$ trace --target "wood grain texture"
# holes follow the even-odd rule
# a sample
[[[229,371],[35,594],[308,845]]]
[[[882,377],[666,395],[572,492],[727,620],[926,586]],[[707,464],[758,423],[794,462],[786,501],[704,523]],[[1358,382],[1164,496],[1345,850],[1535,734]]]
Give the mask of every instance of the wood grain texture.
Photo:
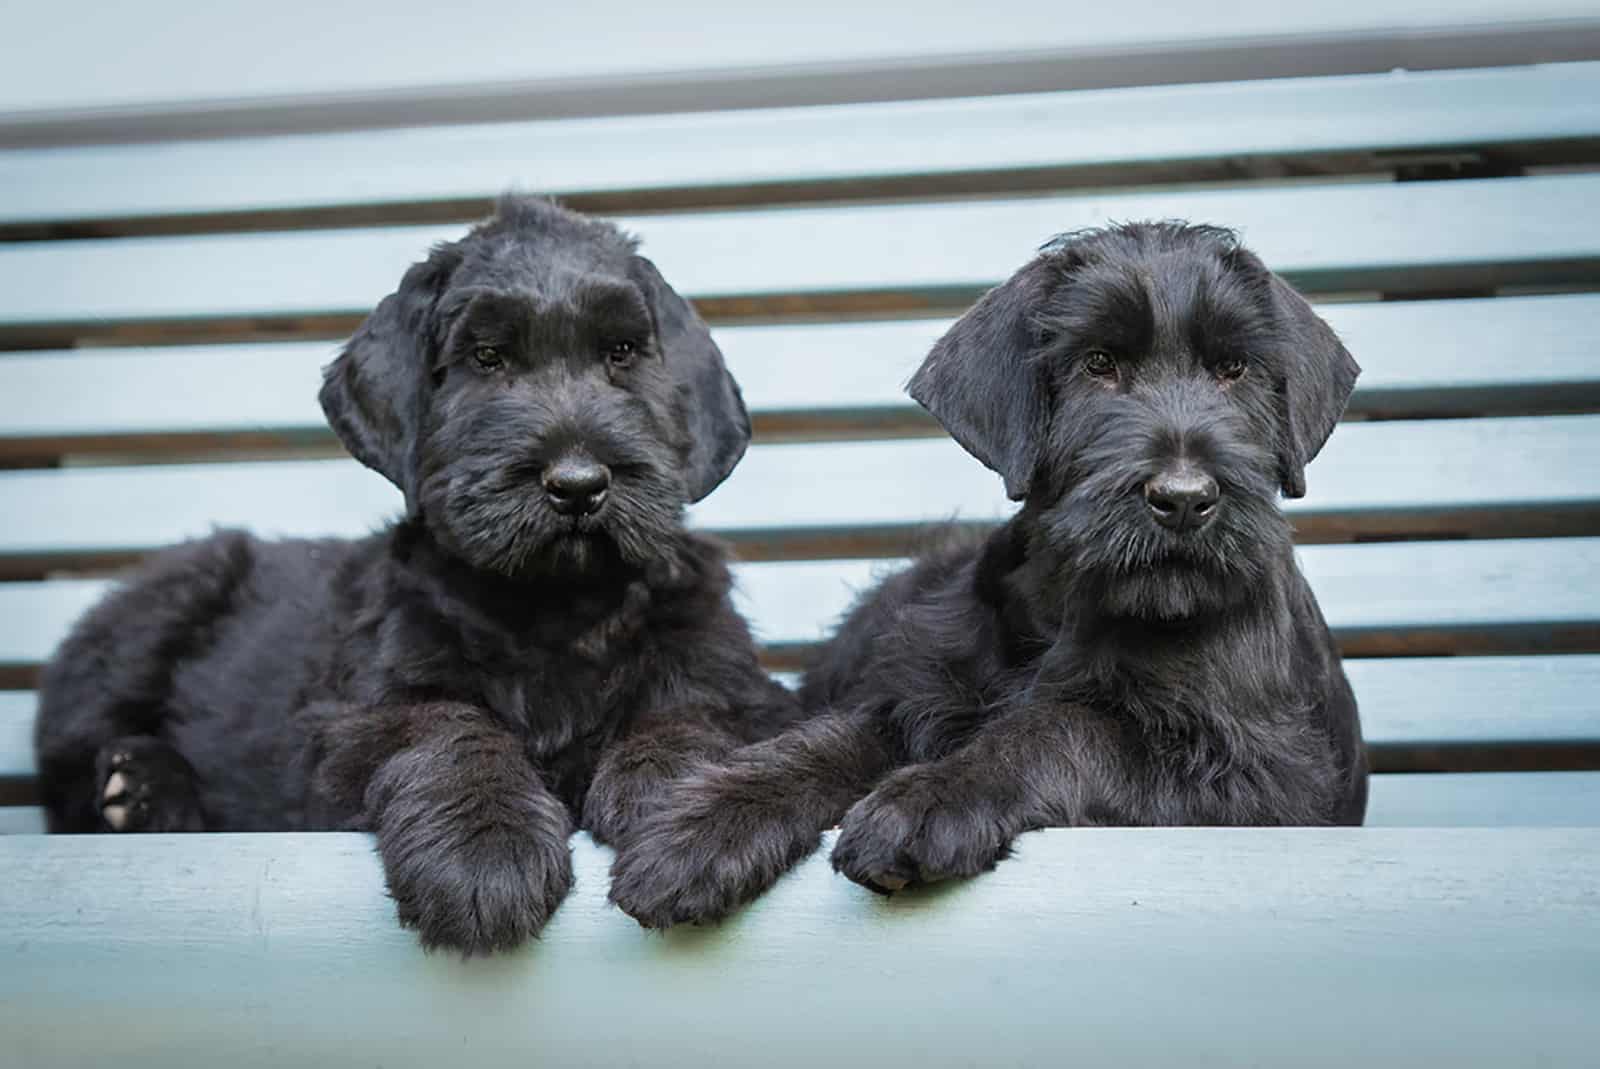
[[[645,250],[679,291],[691,297],[767,297],[905,292],[965,299],[1010,274],[1053,234],[1116,219],[1185,218],[1237,227],[1270,266],[1314,290],[1581,281],[1600,273],[1600,218],[1585,209],[1600,195],[1600,175],[1571,174],[1431,183],[1354,183],[1197,191],[1158,191],[928,204],[919,203],[624,218],[618,221],[642,237]],[[404,269],[436,241],[457,238],[465,228],[454,226],[11,244],[0,246],[0,323],[18,327],[70,323],[300,315],[366,311],[391,290]]]
[[[1034,833],[992,875],[929,892],[880,899],[832,874],[819,855],[721,928],[648,935],[604,902],[606,852],[576,840],[577,886],[538,944],[503,958],[467,962],[425,956],[395,923],[368,840],[357,835],[10,839],[0,841],[0,1026],[10,1056],[31,1069],[80,1064],[248,1066],[273,1064],[500,1065],[908,1064],[1185,1064],[1590,1065],[1600,1042],[1600,908],[1600,830],[1104,830]]]
[[[441,201],[483,202],[507,187],[570,195],[779,186],[788,198],[807,186],[913,177],[924,187],[944,176],[981,173],[1003,188],[1002,172],[1050,170],[1063,183],[1083,171],[1194,174],[1317,171],[1328,154],[1350,157],[1346,166],[1385,167],[1384,157],[1465,146],[1515,156],[1524,144],[1600,135],[1600,122],[1586,102],[1600,94],[1600,64],[1580,63],[1561,66],[1381,74],[865,104],[844,108],[802,108],[420,127],[310,135],[82,146],[0,152],[0,226],[49,221],[292,211],[333,206],[392,206]]]

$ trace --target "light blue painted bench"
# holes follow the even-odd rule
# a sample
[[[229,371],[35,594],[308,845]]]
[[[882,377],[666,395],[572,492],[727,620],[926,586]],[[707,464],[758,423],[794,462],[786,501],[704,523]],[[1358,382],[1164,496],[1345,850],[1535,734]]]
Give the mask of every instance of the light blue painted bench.
[[[624,218],[671,280],[706,311],[751,404],[758,440],[731,480],[693,513],[738,548],[741,595],[776,671],[792,671],[858,589],[900,559],[930,522],[992,523],[1009,509],[997,482],[910,405],[899,387],[944,323],[1054,232],[1113,219],[1173,215],[1228,224],[1316,299],[1366,368],[1344,425],[1311,471],[1309,496],[1291,504],[1306,570],[1347,653],[1375,765],[1369,830],[1045,832],[1025,838],[1018,859],[972,885],[880,902],[812,863],[723,930],[648,937],[604,903],[603,852],[579,842],[579,887],[539,945],[507,960],[466,964],[425,958],[395,926],[365,839],[342,835],[0,840],[0,1064],[328,1062],[359,1054],[374,1063],[709,1062],[759,1050],[773,1063],[911,1063],[1213,1060],[1593,1064],[1600,1042],[1600,434],[1600,62],[757,110],[387,129],[206,141],[0,149],[0,575],[0,816],[0,831],[37,832],[29,741],[37,666],[118,565],[218,523],[284,534],[360,534],[398,506],[392,488],[341,455],[314,403],[319,365],[429,242],[457,234],[504,184],[551,190]]]

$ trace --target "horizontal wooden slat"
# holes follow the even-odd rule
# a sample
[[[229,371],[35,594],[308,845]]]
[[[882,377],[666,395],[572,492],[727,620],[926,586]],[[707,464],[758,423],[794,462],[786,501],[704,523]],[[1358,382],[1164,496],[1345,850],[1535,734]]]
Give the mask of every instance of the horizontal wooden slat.
[[[1367,744],[1386,752],[1469,747],[1485,750],[1510,747],[1595,747],[1600,741],[1600,655],[1567,655],[1544,657],[1466,657],[1351,659],[1345,666],[1356,692]],[[0,779],[33,776],[32,728],[36,695],[30,691],[0,692]]]
[[[33,756],[32,733],[35,716],[35,696],[33,692],[7,692],[0,692],[0,781],[33,776],[36,770]]]
[[[1451,632],[1479,632],[1522,637],[1525,642],[1553,643],[1571,630],[1592,631],[1600,621],[1600,537],[1462,542],[1306,546],[1297,551],[1329,624],[1348,641],[1372,637],[1416,635],[1416,641],[1447,640]],[[804,561],[748,564],[738,567],[740,603],[765,641],[775,644],[815,642],[826,634],[855,594],[898,567],[896,561]]]
[[[740,21],[716,0],[681,2],[670,13],[644,9],[608,24],[579,9],[476,8],[472,17],[507,42],[560,42],[560,46],[471,51],[436,47],[437,26],[423,9],[391,9],[372,2],[282,7],[261,18],[222,15],[206,4],[169,1],[154,33],[148,20],[91,3],[19,13],[11,28],[29,46],[11,52],[0,98],[0,139],[13,144],[238,135],[241,130],[298,130],[520,118],[532,115],[622,113],[932,96],[1432,68],[1460,68],[1595,58],[1596,21],[1583,0],[1458,2],[1435,9],[1398,8],[1373,0],[1330,7],[1287,8],[1260,0],[1239,3],[1200,19],[1164,0],[1133,7],[1076,11],[1069,21],[1041,0],[1018,0],[986,9],[984,20],[902,4],[859,6],[836,0]],[[144,43],[137,64],[127,56],[128,40]],[[313,39],[293,30],[314,20],[320,29]]]
[[[1426,773],[1388,773],[1371,777],[1368,826],[1381,827],[1600,827],[1600,771],[1544,771],[1534,772],[1434,774]]]
[[[45,833],[45,822],[43,809],[33,806],[0,806],[0,836],[33,835]]]
[[[1600,194],[1600,174],[1438,183],[1343,184],[1194,192],[1161,192],[648,217],[622,221],[643,236],[646,250],[680,291],[697,297],[855,294],[891,291],[966,297],[1012,272],[1050,234],[1114,219],[1182,217],[1237,226],[1272,266],[1314,289],[1403,285],[1408,287],[1586,279],[1600,274],[1600,219],[1586,209]],[[357,312],[370,308],[432,242],[461,235],[459,226],[0,245],[0,322],[17,327],[49,324]]]
[[[1433,652],[1430,644],[1451,645],[1465,637],[1480,636],[1520,648],[1566,648],[1575,640],[1594,641],[1600,630],[1600,537],[1462,542],[1306,546],[1297,551],[1330,625],[1361,652],[1371,643],[1384,642],[1390,651]],[[737,599],[762,641],[780,647],[814,643],[826,635],[857,593],[901,565],[895,560],[748,562],[736,565]],[[57,580],[0,584],[0,664],[25,665],[43,661],[75,618],[107,589],[104,580]]]
[[[208,437],[335,445],[316,400],[321,367],[338,349],[330,342],[12,353],[0,358],[0,451],[43,456],[50,452],[136,451]],[[1600,335],[1600,295],[1581,294],[1539,297],[1325,305],[1322,310],[1364,366],[1350,410],[1354,414],[1550,411],[1600,406],[1600,368],[1594,339]],[[934,426],[901,389],[948,319],[721,327],[715,332],[760,427],[834,428],[853,418],[872,428]],[[193,403],[194,384],[226,382],[226,388],[207,391],[205,404]]]
[[[375,207],[455,200],[478,205],[508,186],[571,195],[686,190],[756,193],[748,187],[777,187],[766,196],[796,197],[811,185],[839,193],[841,183],[866,184],[912,175],[924,190],[953,175],[984,175],[989,186],[1006,186],[1002,172],[1049,172],[1060,182],[1240,176],[1386,167],[1388,157],[1492,149],[1497,159],[1521,159],[1535,143],[1600,137],[1600,122],[1586,101],[1600,95],[1600,63],[1493,70],[1422,72],[855,105],[847,108],[806,108],[376,130],[332,134],[0,151],[0,228],[26,223],[225,213],[254,214],[340,206],[372,212]]]
[[[1539,772],[1381,773],[1372,776],[1366,826],[1374,828],[1569,828],[1600,826],[1600,772],[1546,771]],[[0,835],[40,834],[44,831],[43,811],[35,806],[0,806]]]
[[[1600,831],[1584,829],[1442,830],[1080,830],[1034,833],[995,872],[948,888],[881,899],[833,874],[821,851],[734,920],[716,929],[647,934],[606,902],[608,852],[575,842],[576,887],[538,942],[508,957],[467,962],[424,954],[397,924],[369,838],[357,835],[10,838],[0,842],[0,953],[18,966],[0,971],[0,1024],[12,1057],[29,1066],[334,1064],[351,1056],[383,1066],[490,1065],[618,1065],[691,1065],[758,1060],[765,1065],[1171,1064],[1175,1051],[1188,1063],[1318,1064],[1589,1067],[1600,1044],[1600,1016],[1593,1012],[1600,952]]]
[[[1309,473],[1310,494],[1285,505],[1303,528],[1319,523],[1338,532],[1370,530],[1469,530],[1513,509],[1548,524],[1554,514],[1592,515],[1600,506],[1600,469],[1579,460],[1600,446],[1600,414],[1530,418],[1351,424],[1335,434]],[[48,556],[139,551],[205,533],[215,525],[242,526],[273,535],[360,535],[398,512],[398,494],[390,484],[349,460],[307,461],[22,471],[0,474],[0,511],[10,518],[0,535],[0,555]],[[754,446],[725,486],[690,511],[694,524],[724,533],[763,532],[780,542],[835,531],[901,530],[950,519],[991,522],[1012,511],[996,477],[948,439]]]
[[[1344,664],[1358,699],[1367,744],[1380,748],[1431,746],[1445,747],[1508,744],[1600,743],[1600,654],[1540,657],[1467,657],[1350,659]]]

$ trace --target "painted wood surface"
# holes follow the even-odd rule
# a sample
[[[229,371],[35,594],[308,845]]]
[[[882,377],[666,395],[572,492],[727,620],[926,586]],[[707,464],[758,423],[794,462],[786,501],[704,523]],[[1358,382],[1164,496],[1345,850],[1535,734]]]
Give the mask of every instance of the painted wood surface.
[[[0,359],[0,444],[19,449],[40,438],[74,453],[90,448],[82,440],[111,437],[118,441],[104,448],[127,450],[141,435],[270,434],[294,441],[334,442],[316,400],[322,368],[337,352],[337,342],[307,342],[14,352]],[[1321,310],[1363,365],[1349,413],[1466,411],[1490,415],[1600,405],[1600,368],[1593,339],[1600,335],[1600,295],[1572,294],[1534,297],[1322,305]],[[763,415],[781,414],[816,419],[820,413],[874,413],[907,421],[924,416],[902,387],[949,320],[937,318],[875,322],[722,326],[713,331],[758,423]],[[227,382],[197,406],[189,393],[194,383]]]
[[[1370,827],[1434,828],[1439,827],[1497,828],[1506,827],[1600,827],[1600,771],[1483,772],[1421,773],[1384,772],[1373,775],[1366,825]],[[43,812],[37,806],[0,804],[0,835],[31,835],[45,832]]]
[[[248,128],[287,129],[489,119],[545,114],[696,109],[1049,88],[1234,80],[1287,75],[1498,65],[1596,57],[1595,12],[1581,0],[1466,0],[1399,7],[1376,0],[1290,8],[1265,0],[1248,0],[1208,13],[1172,0],[1142,0],[1131,8],[1082,9],[1066,20],[1041,0],[1006,0],[977,21],[961,10],[895,3],[863,6],[825,0],[804,9],[755,12],[726,0],[691,0],[668,11],[637,5],[623,18],[595,20],[587,9],[521,8],[473,0],[455,11],[460,26],[482,27],[519,46],[492,50],[438,48],[439,20],[432,8],[362,0],[332,9],[301,3],[256,16],[187,0],[158,0],[133,12],[72,0],[61,5],[16,12],[0,78],[0,135],[11,141],[198,136]],[[294,31],[315,18],[317,35]]]
[[[0,781],[34,776],[36,770],[32,742],[32,735],[36,706],[35,694],[30,691],[0,691]]]
[[[1385,773],[1372,776],[1367,823],[1372,827],[1600,827],[1600,771],[1541,771],[1537,772]]]
[[[1600,625],[1600,538],[1513,539],[1466,542],[1303,546],[1296,552],[1332,628],[1348,639],[1369,633],[1475,632],[1558,646],[1562,632]],[[902,564],[896,560],[832,560],[737,563],[735,599],[762,641],[779,646],[812,643],[825,636],[858,593]],[[74,619],[108,589],[101,580],[55,580],[0,584],[0,664],[28,664],[44,660]]]
[[[485,199],[511,187],[565,194],[730,189],[780,185],[789,197],[800,187],[913,176],[926,183],[944,176],[1049,170],[1062,182],[1109,174],[1208,176],[1222,160],[1231,175],[1323,169],[1325,156],[1348,156],[1347,166],[1383,167],[1385,153],[1494,146],[1497,157],[1520,156],[1530,144],[1595,136],[1600,120],[1587,102],[1600,95],[1600,64],[1580,63],[1542,67],[1382,74],[864,104],[845,109],[803,108],[421,127],[330,133],[0,151],[0,224]]]
[[[1544,747],[1597,746],[1600,736],[1600,654],[1551,656],[1376,658],[1346,660],[1346,670],[1358,699],[1367,744],[1381,749],[1534,746]],[[30,691],[0,691],[0,779],[33,776],[35,769],[31,746],[36,696]],[[786,674],[785,681],[793,686],[795,677]]]
[[[1507,1065],[1590,1066],[1600,1043],[1600,831],[1592,830],[1095,830],[1034,833],[992,875],[928,892],[879,898],[834,875],[819,854],[724,927],[649,935],[604,902],[606,852],[576,840],[577,886],[539,942],[507,957],[467,962],[424,954],[395,923],[368,840],[357,835],[8,839],[0,843],[0,1027],[9,1057],[31,1069],[65,1065],[553,1065],[1084,1064]]]
[[[269,536],[360,536],[400,513],[400,494],[391,484],[349,459],[0,472],[0,512],[9,518],[0,535],[0,556],[140,551],[204,534],[216,526],[241,526]],[[1338,516],[1351,524],[1381,525],[1381,517],[1420,517],[1516,509],[1550,512],[1600,509],[1600,468],[1582,461],[1600,447],[1600,414],[1546,417],[1350,424],[1334,435],[1308,473],[1309,495],[1284,506],[1295,519]],[[997,477],[948,438],[894,441],[754,445],[724,486],[688,512],[693,525],[716,532],[770,532],[778,538],[820,530],[902,528],[947,521],[994,522],[1013,512]]]
[[[1153,192],[653,216],[621,219],[680,293],[700,297],[908,292],[965,298],[1009,275],[1053,234],[1116,219],[1187,218],[1237,227],[1270,266],[1313,289],[1567,281],[1600,275],[1600,218],[1586,209],[1600,196],[1600,175],[1566,174],[1523,178],[1424,183],[1341,183],[1265,188]],[[420,226],[258,234],[19,243],[0,246],[0,322],[15,325],[365,312],[394,287],[406,267],[435,242],[460,237],[463,227]]]

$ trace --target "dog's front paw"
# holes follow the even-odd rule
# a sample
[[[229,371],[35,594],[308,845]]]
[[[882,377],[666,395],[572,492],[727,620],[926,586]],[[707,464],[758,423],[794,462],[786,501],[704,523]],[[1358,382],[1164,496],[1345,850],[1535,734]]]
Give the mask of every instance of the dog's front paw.
[[[885,894],[918,884],[974,875],[989,870],[1009,854],[1012,835],[987,804],[964,803],[936,780],[936,773],[911,768],[890,777],[869,795],[855,804],[844,817],[831,859],[834,870],[872,890]]]
[[[573,878],[567,837],[536,825],[497,823],[471,827],[437,819],[420,821],[407,828],[380,830],[379,848],[391,897],[395,900],[401,925],[416,930],[425,949],[446,949],[470,956],[512,949],[537,935],[571,889]]]
[[[620,845],[611,869],[610,901],[647,928],[662,929],[678,924],[716,922],[771,887],[781,875],[817,846],[821,831],[782,809],[747,800],[720,797],[702,781],[691,780],[664,808],[642,819]]]

